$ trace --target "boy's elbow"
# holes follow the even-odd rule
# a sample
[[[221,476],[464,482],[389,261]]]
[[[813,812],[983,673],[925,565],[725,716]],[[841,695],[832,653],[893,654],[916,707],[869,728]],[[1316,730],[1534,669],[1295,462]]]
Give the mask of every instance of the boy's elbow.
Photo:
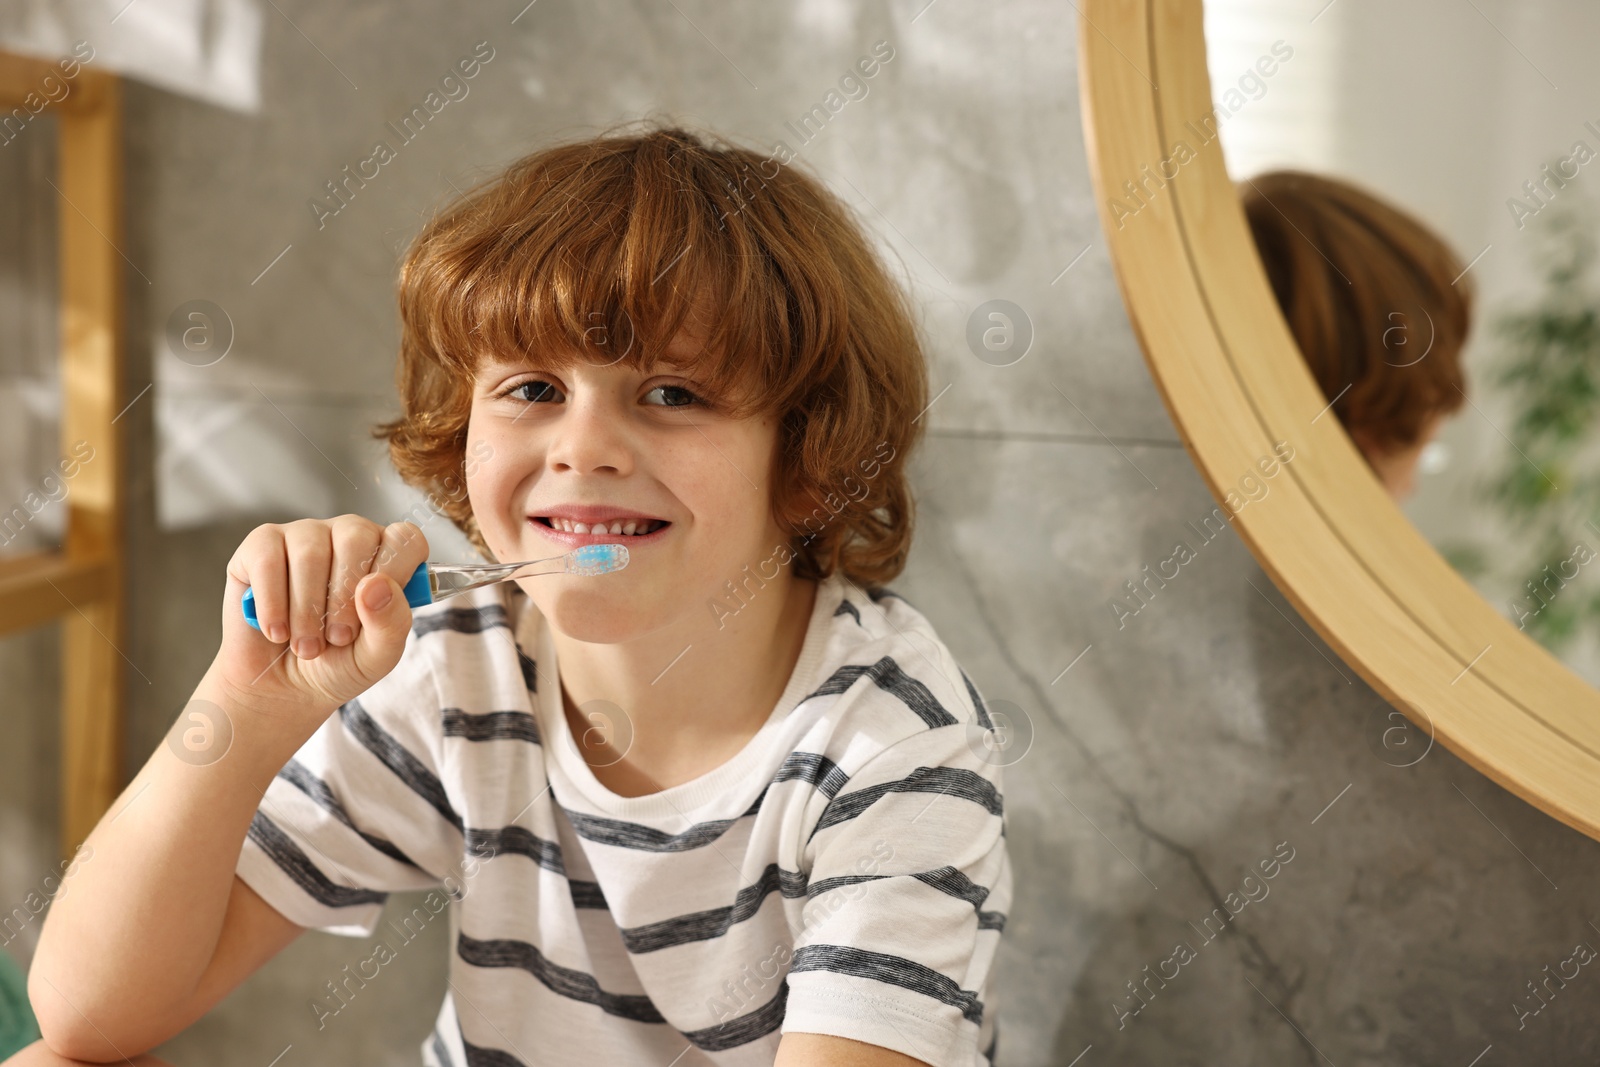
[[[83,1024],[81,1018],[75,1022],[43,1017],[36,1010],[42,1042],[50,1051],[68,1061],[76,1063],[124,1063],[148,1050],[131,1042],[114,1044],[105,1034]]]
[[[75,1019],[68,998],[69,994],[63,994],[56,984],[44,977],[43,951],[36,954],[27,976],[27,989],[28,999],[40,1032],[42,1041],[52,1052],[67,1058],[77,1058],[81,1043],[77,1032],[81,1025],[81,1019]]]
[[[96,1053],[111,1049],[109,1043],[102,1038],[92,1042],[85,1040],[83,1031],[88,1028],[72,1025],[71,1021],[62,1019],[44,1007],[38,997],[30,995],[41,1036],[41,1042],[51,1052],[65,1060],[76,1062],[108,1062],[104,1058],[96,1058]]]
[[[114,1009],[101,1010],[99,1000],[86,991],[63,988],[60,980],[47,978],[36,962],[28,977],[28,997],[38,1024],[43,1044],[52,1052],[68,1060],[92,1063],[123,1063],[130,1057],[146,1052],[157,1042],[141,1041],[137,1035],[121,1035]]]

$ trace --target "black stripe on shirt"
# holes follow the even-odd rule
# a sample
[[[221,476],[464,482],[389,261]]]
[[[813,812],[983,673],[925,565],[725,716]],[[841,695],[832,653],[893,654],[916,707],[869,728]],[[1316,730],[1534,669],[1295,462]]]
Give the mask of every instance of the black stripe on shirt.
[[[885,655],[870,666],[854,664],[841,666],[822,685],[805,698],[843,693],[863,675],[869,676],[875,685],[903,702],[930,728],[954,724],[959,721],[945,709],[921,681],[905,673],[892,657]]]
[[[834,889],[892,877],[912,877],[937,890],[972,905],[977,913],[979,929],[1002,929],[1005,917],[1001,912],[984,912],[981,907],[991,889],[973,882],[954,867],[946,866],[930,871],[896,875],[860,874],[830,877],[808,885],[806,872],[785,870],[775,862],[769,864],[754,883],[740,888],[732,905],[705,910],[620,930],[624,945],[630,953],[640,954],[688,943],[721,937],[736,923],[747,920],[758,913],[766,897],[775,890],[788,900],[814,897]]]
[[[463,1038],[463,1045],[466,1055],[468,1067],[528,1067],[519,1057],[500,1050],[481,1047],[472,1044]]]
[[[330,907],[346,907],[387,901],[388,894],[367,889],[339,885],[329,880],[322,872],[272,819],[258,809],[254,815],[247,835],[304,891],[322,905]]]
[[[614,993],[603,990],[592,975],[551,962],[535,945],[520,940],[508,939],[478,940],[460,932],[457,941],[457,953],[464,962],[480,968],[505,967],[523,969],[556,994],[596,1006],[607,1013],[641,1023],[665,1023],[665,1019],[647,995]]]
[[[960,1009],[964,1018],[981,1026],[983,1005],[976,992],[961,989],[957,983],[935,970],[901,957],[852,946],[824,944],[807,944],[794,949],[789,974],[811,971],[824,971],[866,978],[908,989]]]
[[[619,929],[624,945],[630,953],[641,954],[696,941],[708,940],[723,936],[733,924],[749,919],[756,914],[767,896],[776,889],[785,898],[798,899],[806,895],[805,875],[801,872],[786,871],[775,862],[769,863],[756,883],[739,888],[733,905],[709,909],[635,927]]]
[[[445,736],[461,737],[469,741],[518,740],[536,744],[541,743],[537,721],[530,713],[515,710],[469,713],[457,708],[445,708],[442,714],[443,732]]]
[[[340,707],[339,712],[344,727],[387,767],[408,787],[433,807],[459,831],[463,830],[463,820],[451,805],[442,782],[414,755],[385,730],[353,699]]]
[[[843,875],[822,879],[807,886],[805,893],[808,897],[817,896],[834,889],[892,877],[913,877],[942,892],[972,904],[977,912],[979,929],[1003,930],[1006,917],[1002,912],[982,910],[981,905],[990,893],[990,889],[973,882],[954,868],[947,866],[932,871],[893,875],[873,874]]]
[[[950,865],[930,871],[917,873],[913,877],[954,897],[965,900],[973,905],[978,917],[978,928],[1003,931],[1007,915],[997,911],[984,911],[981,906],[990,894],[991,889],[973,882],[963,873]]]
[[[838,796],[828,804],[807,838],[808,843],[818,831],[854,818],[890,792],[926,792],[950,796],[980,804],[996,816],[1003,816],[1003,800],[992,783],[969,769],[944,766],[920,766],[901,779],[869,786]]]
[[[786,977],[781,981],[774,997],[766,1004],[748,1013],[702,1029],[680,1033],[698,1048],[707,1052],[724,1051],[762,1038],[778,1029],[784,1018],[789,987]]]
[[[651,852],[682,852],[712,843],[737,822],[739,818],[716,820],[695,824],[674,835],[642,824],[562,808],[577,833],[586,839],[613,846]]]
[[[580,908],[604,909],[608,910],[609,906],[602,889],[597,882],[573,879],[569,877],[568,882],[574,906]]]
[[[412,631],[419,638],[438,631],[449,631],[467,634],[477,634],[496,627],[510,628],[505,607],[498,603],[491,603],[475,607],[453,606],[436,612],[419,615],[413,619]]]
[[[509,825],[498,829],[465,828],[464,834],[466,851],[472,855],[490,858],[507,853],[522,855],[532,860],[539,866],[564,876],[566,872],[559,843],[543,839],[521,826]]]
[[[835,610],[833,614],[835,616],[846,614],[852,615],[858,625],[862,625],[860,613],[854,604],[847,598],[841,600],[840,604]]]
[[[374,848],[393,859],[421,871],[420,866],[390,841],[367,832],[357,827],[329,786],[296,759],[292,758],[276,775],[295,786]]]
[[[958,668],[975,710],[978,724],[987,730],[994,727],[984,702],[967,674],[958,664]]]
[[[949,865],[932,870],[918,873],[911,876],[953,897],[967,901],[977,909],[985,901],[991,890],[970,880],[967,876],[955,868]]]
[[[536,679],[537,674],[535,661],[528,656],[519,646],[517,654],[526,689],[531,693],[537,693]]]
[[[800,780],[812,785],[831,800],[848,781],[848,775],[827,757],[819,753],[798,751],[789,753],[771,781],[777,783],[789,780]]]
[[[570,878],[565,868],[563,856],[559,843],[544,840],[523,827],[512,825],[492,830],[467,827],[464,834],[467,853],[491,859],[506,853],[521,855],[534,861],[537,865],[566,878],[574,906],[579,908],[608,909],[608,904],[598,883]]]
[[[805,896],[817,896],[835,889],[889,877],[896,877],[896,875],[862,874],[854,874],[830,877],[806,884]]]

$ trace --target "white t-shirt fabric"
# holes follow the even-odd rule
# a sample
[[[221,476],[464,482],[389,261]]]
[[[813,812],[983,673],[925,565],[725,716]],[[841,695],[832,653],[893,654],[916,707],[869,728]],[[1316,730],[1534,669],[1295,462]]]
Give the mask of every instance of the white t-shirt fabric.
[[[427,1067],[687,1067],[706,1064],[771,1067],[783,1032],[831,1034],[887,1047],[937,1067],[991,1067],[998,1036],[990,976],[1012,896],[999,764],[986,740],[992,722],[980,693],[918,610],[888,588],[864,589],[837,573],[820,582],[798,663],[764,725],[733,758],[697,778],[649,795],[624,797],[603,786],[578,750],[565,713],[549,624],[516,583],[502,582],[416,609],[402,658],[392,673],[331,716],[271,781],[236,864],[239,876],[277,910],[300,925],[377,941],[322,989],[314,1006],[324,1026],[357,996],[382,996],[381,972],[426,925],[446,914],[452,947],[446,998],[421,1053]],[[429,890],[418,906],[377,928],[389,892]],[[715,650],[692,649],[671,670],[702,671]]]

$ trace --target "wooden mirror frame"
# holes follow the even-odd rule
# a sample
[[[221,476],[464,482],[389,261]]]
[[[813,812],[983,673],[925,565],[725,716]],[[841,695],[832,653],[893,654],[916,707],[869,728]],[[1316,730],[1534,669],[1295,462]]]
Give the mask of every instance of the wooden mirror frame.
[[[1222,153],[1207,66],[1201,0],[1079,0],[1080,103],[1090,170],[1114,268],[1132,324],[1159,392],[1194,463],[1258,562],[1298,611],[1362,678],[1429,736],[1496,783],[1591,838],[1600,839],[1600,693],[1491,606],[1420,534],[1379,482],[1330,408],[1306,365],[1273,296]],[[1258,501],[1248,501],[1238,487],[1284,441],[1294,450]]]

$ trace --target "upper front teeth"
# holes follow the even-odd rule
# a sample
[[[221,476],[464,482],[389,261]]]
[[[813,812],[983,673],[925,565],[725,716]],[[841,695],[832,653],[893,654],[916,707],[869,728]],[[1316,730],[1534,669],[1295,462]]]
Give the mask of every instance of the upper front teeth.
[[[578,534],[621,534],[628,535],[649,533],[660,525],[657,520],[649,520],[643,523],[636,520],[622,521],[615,521],[610,524],[598,523],[591,525],[583,523],[576,523],[560,518],[552,518],[551,522],[557,529]]]

